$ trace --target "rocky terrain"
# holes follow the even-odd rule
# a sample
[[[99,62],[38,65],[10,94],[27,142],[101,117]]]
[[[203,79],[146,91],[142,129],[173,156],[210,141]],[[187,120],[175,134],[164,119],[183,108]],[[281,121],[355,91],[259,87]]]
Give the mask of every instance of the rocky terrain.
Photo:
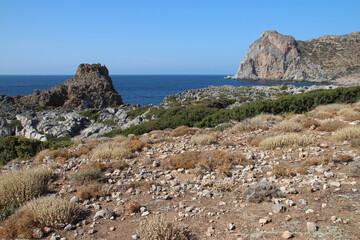
[[[41,152],[33,159],[26,161],[13,161],[2,167],[0,177],[0,190],[4,189],[5,178],[9,179],[15,168],[27,171],[41,167],[50,168],[51,176],[44,194],[49,196],[51,201],[64,198],[68,204],[74,204],[81,210],[75,219],[58,221],[56,225],[43,219],[52,211],[43,212],[37,209],[33,218],[48,224],[39,225],[26,219],[27,207],[21,216],[15,214],[0,224],[0,233],[10,238],[17,236],[51,239],[150,239],[159,228],[168,233],[182,235],[176,239],[358,239],[360,232],[359,178],[360,174],[360,103],[350,105],[335,104],[319,107],[305,115],[295,114],[283,116],[262,115],[237,123],[233,123],[223,130],[201,129],[182,127],[153,132],[139,136],[117,137],[113,139],[103,138],[80,142],[70,148]],[[161,221],[153,216],[164,216],[165,222]],[[66,216],[65,212],[57,211],[57,215]],[[174,231],[175,227],[185,230]],[[8,192],[17,190],[6,188]]]
[[[35,103],[41,106],[66,107],[67,108],[105,108],[112,105],[121,105],[122,101],[121,97],[114,88],[114,87],[107,68],[98,64],[80,64],[74,77],[68,80],[63,83],[46,90],[41,91],[35,90],[32,95],[22,97],[18,100],[25,103]]]
[[[227,78],[236,79],[267,80],[284,80],[335,83],[341,85],[358,85],[360,73],[360,32],[355,32],[340,36],[330,35],[326,35],[322,37],[305,41],[300,41],[296,40],[291,36],[279,34],[277,31],[264,31],[260,36],[249,48],[245,56],[241,62],[237,73],[233,76]]]
[[[139,110],[139,106],[124,104],[120,106],[116,106],[104,108],[77,109],[60,107],[42,107],[36,104],[16,104],[12,97],[0,95],[0,136],[3,137],[14,135],[43,141],[47,141],[47,135],[58,137],[83,138],[88,139],[101,136],[116,129],[126,129],[132,126],[147,122],[152,117],[146,117],[151,109],[164,109],[174,106],[186,106],[200,104],[204,102],[215,101],[230,101],[228,108],[236,107],[247,103],[261,99],[272,99],[289,94],[297,94],[318,89],[327,89],[336,88],[336,86],[322,86],[296,87],[292,85],[282,86],[263,86],[241,87],[225,86],[215,87],[211,86],[207,88],[189,90],[173,95],[167,96],[159,106],[150,106],[143,107],[144,111],[130,117],[131,112]],[[18,128],[12,127],[13,123],[18,123]]]

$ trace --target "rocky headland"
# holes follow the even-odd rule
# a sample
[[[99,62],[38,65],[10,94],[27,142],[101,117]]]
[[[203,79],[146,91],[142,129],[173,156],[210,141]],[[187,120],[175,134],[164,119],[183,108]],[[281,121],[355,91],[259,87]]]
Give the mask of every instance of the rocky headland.
[[[19,101],[26,103],[35,103],[41,106],[63,107],[70,108],[105,108],[112,105],[121,105],[123,100],[114,88],[112,81],[109,75],[108,69],[100,64],[81,64],[78,68],[76,73],[73,78],[69,79],[62,83],[49,89],[43,90],[44,91],[35,90],[32,95],[21,97]]]
[[[264,31],[260,36],[249,48],[245,56],[242,60],[236,74],[226,78],[237,79],[266,80],[300,81],[332,83],[342,85],[359,85],[360,81],[360,32],[355,32],[341,36],[327,35],[306,41],[295,40],[293,36],[279,34],[277,31]]]

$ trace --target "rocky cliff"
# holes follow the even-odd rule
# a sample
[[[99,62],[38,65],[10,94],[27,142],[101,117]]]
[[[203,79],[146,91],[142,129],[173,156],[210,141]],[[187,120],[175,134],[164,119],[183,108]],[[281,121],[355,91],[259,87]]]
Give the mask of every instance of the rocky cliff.
[[[291,36],[279,34],[277,31],[264,31],[260,36],[249,48],[245,56],[241,62],[237,73],[230,78],[235,79],[268,80],[287,80],[298,81],[321,82],[329,82],[343,84],[360,84],[360,32],[356,32],[341,36],[330,36],[326,35],[322,37],[305,41],[297,41]]]
[[[76,73],[73,78],[67,80],[61,84],[46,90],[41,91],[35,90],[33,94],[21,98],[21,102],[30,102],[39,104],[41,106],[65,107],[74,108],[103,108],[112,105],[118,105],[122,104],[122,98],[115,90],[107,68],[98,64],[81,64],[78,68]]]

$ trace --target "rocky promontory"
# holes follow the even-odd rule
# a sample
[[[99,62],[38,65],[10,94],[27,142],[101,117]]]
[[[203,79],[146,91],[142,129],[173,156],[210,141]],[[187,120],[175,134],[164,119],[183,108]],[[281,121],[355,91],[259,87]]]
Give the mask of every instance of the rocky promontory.
[[[355,32],[341,36],[329,35],[306,41],[299,41],[294,39],[294,37],[280,34],[275,31],[264,31],[260,36],[249,48],[245,56],[241,62],[236,75],[227,78],[236,79],[267,80],[299,81],[336,83],[343,85],[358,85],[360,77],[360,32]]]
[[[36,90],[35,89],[32,95],[25,96],[20,98],[20,101],[26,103],[35,103],[41,106],[63,107],[70,108],[105,108],[112,105],[120,105],[123,103],[121,97],[115,89],[109,74],[108,70],[105,65],[101,66],[101,64],[81,64],[78,68],[76,73],[73,78],[71,78],[56,86],[42,91]]]

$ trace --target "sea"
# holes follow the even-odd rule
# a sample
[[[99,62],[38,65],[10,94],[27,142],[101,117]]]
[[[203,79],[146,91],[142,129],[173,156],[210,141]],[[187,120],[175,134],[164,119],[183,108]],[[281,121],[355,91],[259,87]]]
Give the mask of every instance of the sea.
[[[225,75],[111,75],[114,87],[122,97],[124,103],[129,104],[140,104],[140,106],[145,106],[149,104],[157,105],[161,103],[166,96],[175,94],[187,90],[207,87],[212,86],[231,85],[237,87],[244,86],[265,85],[267,86],[284,84],[284,82],[268,81],[234,80],[224,79]],[[63,82],[73,76],[70,75],[0,75],[0,94],[4,94],[9,96],[22,95],[20,96],[32,94],[35,89],[41,90],[48,89]],[[312,83],[299,83],[285,82],[287,84],[292,84],[296,86],[304,86],[319,85]]]

